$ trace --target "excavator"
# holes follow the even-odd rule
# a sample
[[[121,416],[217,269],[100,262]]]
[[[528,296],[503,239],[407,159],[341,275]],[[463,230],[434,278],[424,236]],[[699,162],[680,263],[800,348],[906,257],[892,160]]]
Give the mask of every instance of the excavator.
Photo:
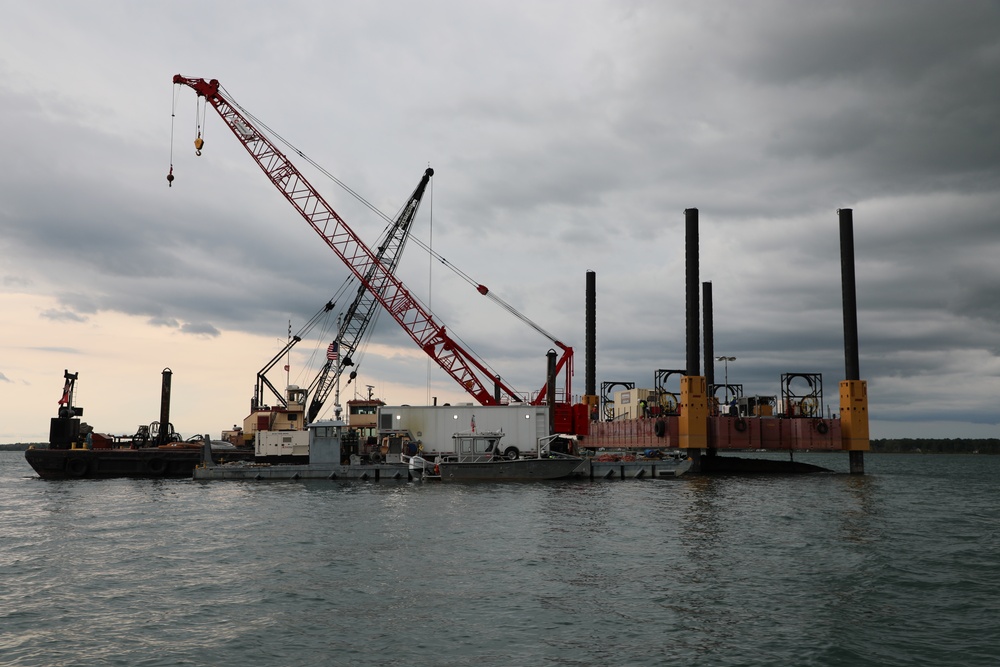
[[[388,265],[364,243],[292,163],[223,88],[218,80],[187,77],[179,74],[173,77],[173,84],[187,86],[216,111],[272,183],[345,264],[359,281],[364,291],[388,312],[421,349],[482,406],[529,402],[534,405],[554,403],[554,381],[548,381],[529,400],[483,362],[463,347],[394,274]],[[573,350],[505,303],[485,286],[470,280],[479,293],[492,299],[550,340],[561,352],[558,359],[549,363],[549,378],[565,373],[564,390],[567,401],[571,396]],[[203,143],[200,133],[195,141],[197,151],[202,151]],[[168,180],[172,185],[174,168],[171,164]],[[576,410],[577,406],[572,406],[572,413],[585,412]],[[550,360],[558,354],[550,350]]]

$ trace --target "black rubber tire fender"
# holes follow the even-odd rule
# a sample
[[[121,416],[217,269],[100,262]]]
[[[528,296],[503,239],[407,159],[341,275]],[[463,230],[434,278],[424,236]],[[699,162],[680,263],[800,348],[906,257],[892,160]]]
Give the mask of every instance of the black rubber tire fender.
[[[88,461],[81,457],[69,457],[66,462],[66,470],[68,474],[74,477],[82,477],[86,475],[89,465]]]

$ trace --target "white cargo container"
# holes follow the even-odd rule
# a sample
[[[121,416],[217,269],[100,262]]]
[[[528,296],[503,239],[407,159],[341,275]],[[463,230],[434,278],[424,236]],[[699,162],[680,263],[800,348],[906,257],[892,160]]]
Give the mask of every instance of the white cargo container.
[[[301,430],[299,431],[257,431],[255,435],[255,460],[267,462],[309,462],[309,435],[308,431]]]
[[[515,452],[531,452],[535,450],[538,439],[549,435],[549,408],[545,406],[519,405],[499,406],[469,405],[423,406],[383,406],[379,408],[378,426],[380,434],[408,431],[413,439],[418,442],[424,457],[455,454],[453,435],[459,433],[502,431],[505,435],[501,446],[509,458]]]

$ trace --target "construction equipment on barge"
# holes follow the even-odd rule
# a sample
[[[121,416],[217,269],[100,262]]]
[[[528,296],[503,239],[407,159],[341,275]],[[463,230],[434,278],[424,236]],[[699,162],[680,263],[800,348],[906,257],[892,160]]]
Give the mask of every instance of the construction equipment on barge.
[[[607,442],[631,447],[633,439],[653,437],[659,446],[687,451],[694,472],[733,471],[740,469],[739,460],[722,461],[719,450],[847,450],[850,454],[852,472],[863,473],[863,452],[869,449],[867,384],[861,380],[857,362],[856,306],[854,302],[853,231],[850,209],[840,209],[847,379],[840,383],[840,415],[824,416],[811,401],[788,402],[777,412],[763,400],[744,412],[720,409],[715,397],[714,373],[706,366],[706,374],[701,373],[699,331],[698,210],[686,209],[686,366],[680,373],[680,386],[663,414],[629,417],[627,426],[608,426],[596,419],[598,398],[590,377],[583,403],[573,405],[570,387],[572,372],[572,348],[549,336],[563,354],[556,362],[554,349],[550,355],[548,381],[530,402],[552,406],[549,433],[564,432],[584,437],[583,446],[592,450]],[[173,83],[188,86],[213,107],[270,180],[414,340],[449,375],[483,406],[523,401],[520,394],[462,346],[379,260],[291,163],[221,90],[220,82],[176,75]],[[565,372],[564,402],[554,403],[554,377]],[[588,357],[592,356],[591,320],[588,314]],[[478,285],[481,294],[490,294],[486,287]],[[789,466],[774,466],[784,472]],[[592,367],[588,358],[588,377]]]
[[[194,469],[202,460],[205,446],[210,447],[216,460],[221,462],[253,459],[253,450],[239,448],[228,442],[213,440],[207,435],[195,436],[184,441],[175,431],[169,417],[172,371],[168,367],[162,371],[160,419],[147,425],[141,425],[134,436],[117,436],[101,433],[81,421],[83,408],[75,404],[77,373],[64,372],[65,381],[57,415],[51,419],[48,447],[30,447],[25,453],[26,461],[42,479],[67,479],[124,477],[159,478],[175,477],[190,478]]]

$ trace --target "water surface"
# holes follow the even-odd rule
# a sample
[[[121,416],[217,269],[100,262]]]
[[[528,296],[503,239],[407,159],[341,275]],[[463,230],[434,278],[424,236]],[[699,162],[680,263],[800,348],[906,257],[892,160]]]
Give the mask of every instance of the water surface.
[[[997,516],[1000,457],[866,455],[867,474],[462,485],[350,482],[195,482],[188,480],[39,480],[18,452],[0,452],[0,665],[664,665],[1000,665],[1000,541]],[[817,454],[796,457],[845,471],[846,454]]]

